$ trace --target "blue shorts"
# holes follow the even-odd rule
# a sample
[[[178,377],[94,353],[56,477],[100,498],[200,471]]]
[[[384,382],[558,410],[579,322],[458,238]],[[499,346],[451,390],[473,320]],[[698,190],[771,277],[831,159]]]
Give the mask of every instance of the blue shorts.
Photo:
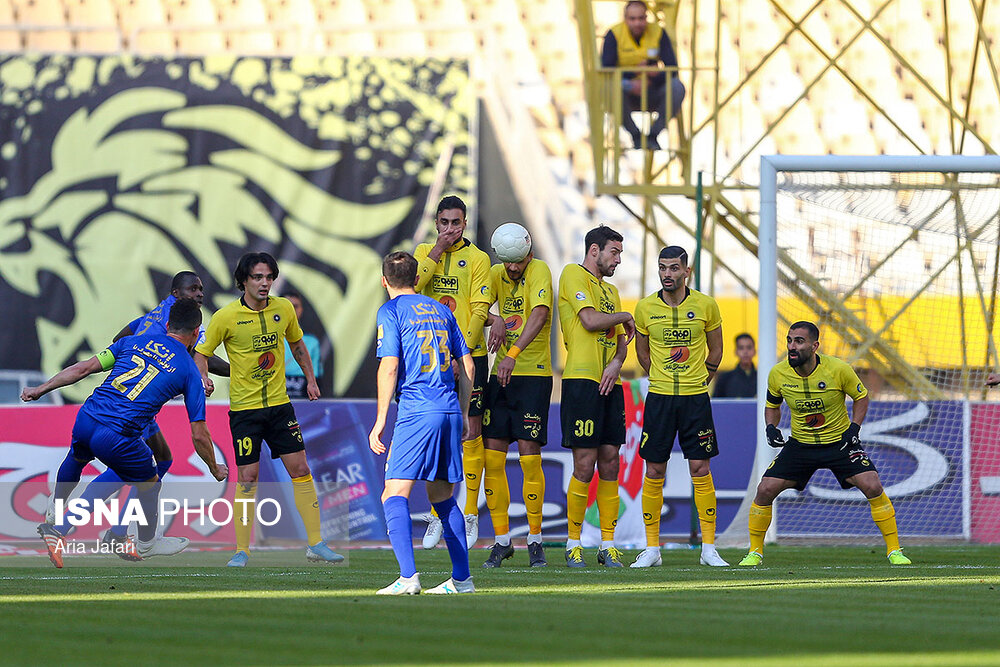
[[[154,418],[143,431],[140,437],[144,440],[147,440],[157,434],[161,432],[161,430]]]
[[[88,414],[81,412],[77,417],[72,433],[71,452],[74,458],[81,461],[88,461],[97,458],[112,470],[125,482],[143,482],[152,478],[156,475],[155,463],[151,449],[147,446],[140,436],[124,436],[103,425]]]
[[[396,421],[386,464],[385,479],[425,480],[430,481],[438,480],[456,483],[464,478],[462,462],[462,415],[458,413],[431,412],[403,416]]]

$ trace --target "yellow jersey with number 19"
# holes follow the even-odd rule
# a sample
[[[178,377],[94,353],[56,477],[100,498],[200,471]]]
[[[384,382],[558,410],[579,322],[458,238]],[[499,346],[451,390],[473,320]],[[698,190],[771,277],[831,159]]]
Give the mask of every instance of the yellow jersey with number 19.
[[[617,351],[617,336],[626,333],[621,324],[602,331],[592,332],[585,329],[578,315],[581,310],[588,307],[594,308],[599,313],[611,314],[622,310],[617,287],[595,276],[581,264],[571,264],[563,269],[559,283],[559,318],[567,354],[567,358],[563,374],[563,379],[586,379],[600,382],[605,368]],[[622,383],[619,377],[615,384]]]
[[[838,443],[850,423],[845,404],[845,396],[849,395],[855,400],[867,396],[867,390],[853,369],[846,362],[831,356],[821,356],[816,354],[817,366],[807,377],[801,377],[786,360],[773,367],[768,376],[766,407],[779,408],[783,399],[788,405],[791,415],[792,437],[805,445],[821,445]]]
[[[488,299],[490,260],[487,254],[463,237],[443,253],[438,262],[431,260],[428,255],[434,244],[428,243],[419,244],[413,253],[418,263],[417,292],[434,299],[447,306],[452,312],[465,336],[466,343],[473,357],[485,356],[487,352],[483,339],[483,330],[471,331],[472,303],[484,302]]]
[[[499,315],[504,320],[505,338],[496,356],[492,372],[496,374],[497,364],[505,358],[510,348],[519,338],[532,311],[537,306],[546,306],[549,310],[544,326],[516,358],[512,376],[539,376],[548,377],[552,376],[550,343],[552,312],[552,279],[549,267],[540,259],[532,259],[526,266],[522,278],[516,282],[510,279],[503,264],[493,265],[490,274],[490,300],[498,305]]]
[[[246,305],[242,297],[219,310],[212,317],[205,332],[205,339],[194,350],[210,358],[221,343],[225,346],[230,365],[230,407],[233,412],[281,405],[290,402],[285,386],[285,365],[284,340],[294,343],[302,339],[303,334],[290,301],[282,297],[271,296],[262,312],[253,310]]]
[[[719,328],[722,323],[719,307],[712,297],[685,287],[686,296],[676,308],[665,303],[660,290],[640,300],[636,307],[635,318],[637,332],[649,339],[650,361],[650,391],[662,395],[695,395],[707,392],[708,371],[705,365],[708,352],[706,334]]]

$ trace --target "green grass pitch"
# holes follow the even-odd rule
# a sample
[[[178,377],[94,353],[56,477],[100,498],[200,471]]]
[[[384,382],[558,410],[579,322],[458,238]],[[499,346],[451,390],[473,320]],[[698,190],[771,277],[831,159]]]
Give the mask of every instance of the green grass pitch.
[[[594,550],[587,550],[587,570],[567,570],[559,548],[548,548],[549,568],[529,570],[523,548],[498,571],[479,568],[489,552],[478,548],[471,557],[478,594],[463,596],[375,597],[373,592],[398,574],[390,550],[350,550],[348,566],[261,567],[237,570],[220,567],[228,553],[178,554],[178,567],[158,567],[150,563],[53,568],[41,557],[0,560],[0,623],[4,636],[0,662],[5,665],[121,664],[262,665],[375,664],[648,664],[668,662],[683,666],[764,665],[1000,665],[1000,547],[955,546],[908,548],[915,566],[890,568],[881,549],[858,547],[772,547],[763,566],[755,569],[701,567],[694,551],[664,551],[663,567],[644,570],[598,568]],[[449,575],[447,553],[442,549],[429,552],[417,550],[423,586],[434,586]],[[738,562],[741,552],[721,550],[727,561]],[[251,561],[260,564],[272,556],[260,553]]]

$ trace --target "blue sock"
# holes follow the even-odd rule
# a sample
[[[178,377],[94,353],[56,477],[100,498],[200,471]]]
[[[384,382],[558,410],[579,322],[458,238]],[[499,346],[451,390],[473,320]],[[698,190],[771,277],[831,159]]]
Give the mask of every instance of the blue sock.
[[[416,572],[415,559],[412,538],[412,522],[410,516],[408,498],[401,496],[392,496],[385,500],[383,504],[388,536],[400,568],[401,577],[412,577]]]
[[[60,499],[65,503],[79,482],[81,477],[82,471],[89,462],[76,460],[71,449],[57,471],[54,493],[54,499]],[[74,527],[66,524],[64,519],[56,518],[54,528],[60,533],[66,536]]]
[[[158,511],[158,501],[161,483],[157,481],[151,488],[144,491],[136,491],[136,487],[133,487],[133,492],[135,492],[143,511],[146,521],[146,525],[138,525],[138,539],[145,542],[151,542],[155,537],[157,525]]]
[[[452,578],[458,581],[467,580],[470,576],[468,550],[465,532],[465,517],[452,496],[445,500],[433,505],[443,523],[443,534],[453,566]]]
[[[93,509],[97,500],[106,500],[124,486],[124,483],[118,475],[109,468],[94,479],[83,491],[80,495],[81,499],[86,501],[89,508]],[[120,526],[114,525],[110,529],[117,534],[116,528]],[[122,528],[120,535],[125,535],[125,529]]]

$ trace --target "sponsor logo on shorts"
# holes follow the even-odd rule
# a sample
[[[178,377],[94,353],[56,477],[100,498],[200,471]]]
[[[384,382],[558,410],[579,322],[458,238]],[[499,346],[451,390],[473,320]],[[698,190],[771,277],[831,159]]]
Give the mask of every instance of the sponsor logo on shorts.
[[[523,416],[523,427],[530,437],[537,439],[540,434],[541,418],[538,414],[525,413]]]
[[[286,426],[292,433],[296,437],[299,442],[302,442],[302,438],[301,429],[299,424],[296,420],[292,420],[287,422]]]
[[[432,289],[439,293],[457,293],[459,288],[459,281],[456,276],[446,275],[435,275],[432,279]]]
[[[278,341],[278,333],[265,333],[252,336],[252,349],[256,351],[273,349],[277,347]]]
[[[712,452],[716,446],[716,435],[714,429],[708,429],[706,430],[700,430],[698,433],[699,446],[707,452]]]
[[[848,452],[848,457],[851,463],[857,464],[858,463],[865,466],[871,466],[870,460],[866,452],[862,449],[853,449]]]

